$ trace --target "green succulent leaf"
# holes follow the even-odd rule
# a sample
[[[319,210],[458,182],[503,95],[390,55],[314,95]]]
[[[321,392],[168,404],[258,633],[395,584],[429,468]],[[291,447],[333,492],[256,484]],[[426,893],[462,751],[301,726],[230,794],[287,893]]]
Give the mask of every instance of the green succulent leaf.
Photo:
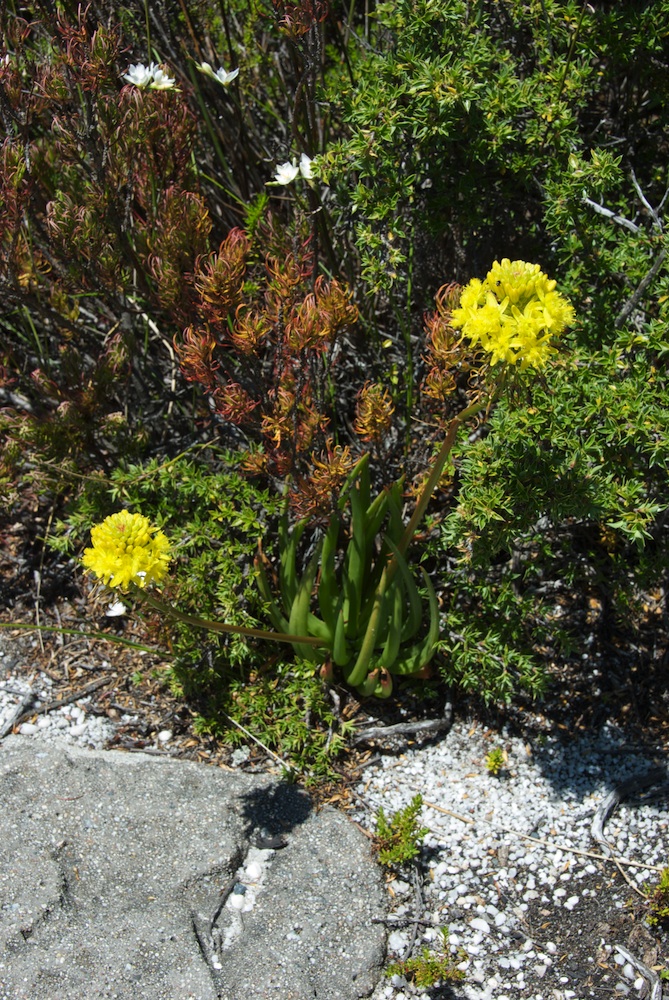
[[[313,622],[319,621],[310,612],[311,597],[320,557],[320,546],[317,546],[310,560],[306,570],[300,582],[291,608],[288,632],[293,635],[307,636],[313,634],[309,632],[310,615]],[[298,658],[312,662],[322,662],[327,657],[323,649],[308,648],[294,643],[293,647]]]
[[[256,577],[259,591],[266,604],[271,621],[275,628],[284,633],[289,633],[289,625],[288,620],[282,613],[275,599],[274,599],[264,565],[262,556],[258,555],[255,561]]]
[[[346,638],[346,622],[343,609],[340,601],[333,638],[332,650],[332,654],[335,664],[340,667],[346,667],[349,662],[351,655]]]
[[[403,620],[405,605],[404,596],[401,587],[397,586],[392,588],[390,599],[390,611],[388,619],[386,640],[381,653],[381,663],[387,670],[392,671],[392,667],[400,651],[404,621]]]
[[[435,591],[427,574],[421,566],[420,569],[428,594],[430,613],[430,624],[428,633],[423,640],[413,645],[396,659],[392,669],[392,674],[408,676],[418,673],[432,659],[439,636],[439,608]]]
[[[342,585],[344,596],[344,615],[347,625],[347,635],[351,636],[357,634],[367,565],[368,546],[365,531],[365,509],[360,491],[354,486],[350,493],[351,515],[351,535],[344,562]]]
[[[391,550],[397,563],[399,580],[395,583],[396,587],[401,582],[409,607],[409,613],[402,632],[402,641],[406,642],[418,632],[423,620],[423,606],[417,587],[406,560],[401,554],[396,546],[387,536],[385,542]]]
[[[306,519],[297,523],[289,533],[287,515],[283,516],[280,524],[279,533],[281,556],[279,570],[279,581],[282,598],[285,608],[290,607],[295,599],[298,589],[297,568],[296,570],[298,544],[308,524]]]
[[[340,518],[336,512],[331,517],[328,527],[323,539],[320,570],[317,593],[319,607],[322,618],[334,634],[337,620],[337,608],[340,602],[340,589],[336,579],[335,567],[337,546],[340,527]]]
[[[371,670],[363,682],[357,685],[356,686],[356,691],[362,696],[366,697],[374,695],[379,684],[380,670],[377,668]]]

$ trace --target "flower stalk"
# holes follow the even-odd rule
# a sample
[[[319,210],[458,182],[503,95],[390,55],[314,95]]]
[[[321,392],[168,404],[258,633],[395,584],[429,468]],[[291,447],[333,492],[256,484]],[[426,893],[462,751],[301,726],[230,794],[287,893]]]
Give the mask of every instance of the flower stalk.
[[[287,634],[245,626],[231,624],[214,620],[205,619],[182,612],[170,604],[157,597],[154,593],[138,588],[135,594],[156,610],[176,621],[213,632],[240,635],[265,640],[312,647],[320,647],[324,645],[323,640],[315,637]]]
[[[467,420],[478,413],[486,404],[490,405],[497,393],[493,393],[489,400],[483,399],[474,403],[455,416],[449,424],[444,440],[434,461],[427,480],[422,489],[413,512],[398,546],[400,553],[405,554],[416,532],[428,506],[430,500],[441,478],[446,464],[456,440],[459,429]]]

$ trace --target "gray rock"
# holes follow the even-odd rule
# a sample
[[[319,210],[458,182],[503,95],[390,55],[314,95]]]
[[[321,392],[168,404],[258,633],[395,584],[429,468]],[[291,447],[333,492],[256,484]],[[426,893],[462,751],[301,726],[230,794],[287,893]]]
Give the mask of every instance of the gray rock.
[[[327,807],[315,813],[305,792],[272,778],[232,774],[210,766],[137,754],[91,750],[15,736],[0,747],[0,1000],[265,1000],[352,1000],[369,994],[378,980],[385,953],[385,931],[371,919],[386,916],[385,895],[380,874],[364,837],[341,813]]]

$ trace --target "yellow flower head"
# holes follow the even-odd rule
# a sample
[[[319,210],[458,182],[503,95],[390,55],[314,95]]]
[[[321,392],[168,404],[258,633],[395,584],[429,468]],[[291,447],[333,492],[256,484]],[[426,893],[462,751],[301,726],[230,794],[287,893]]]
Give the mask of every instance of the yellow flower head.
[[[573,321],[574,311],[569,302],[555,290],[556,282],[548,278],[538,265],[504,258],[501,262],[495,262],[484,280],[472,279],[462,292],[459,307],[452,311],[451,326],[462,329],[464,335],[491,355],[492,364],[503,362],[519,365],[521,370],[531,367],[541,367],[552,354],[557,353],[550,340],[558,335]]]
[[[123,510],[109,516],[100,524],[93,527],[91,533],[92,547],[85,550],[82,560],[83,566],[112,588],[117,588],[126,591],[130,583],[143,588],[149,583],[162,581],[168,570],[170,560],[168,539],[163,533],[152,526],[146,517]]]

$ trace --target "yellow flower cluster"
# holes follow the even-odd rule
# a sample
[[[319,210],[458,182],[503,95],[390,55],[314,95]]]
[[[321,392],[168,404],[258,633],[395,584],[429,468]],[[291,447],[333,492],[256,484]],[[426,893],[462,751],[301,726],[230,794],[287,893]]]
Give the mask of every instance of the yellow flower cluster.
[[[168,538],[153,526],[146,517],[125,510],[108,516],[103,522],[93,527],[91,533],[92,547],[85,550],[82,561],[84,567],[92,572],[108,586],[126,591],[130,583],[143,588],[150,582],[160,582],[168,571],[170,559]]]
[[[461,328],[464,335],[474,344],[480,344],[483,350],[491,354],[491,364],[502,362],[519,365],[521,370],[531,367],[541,367],[552,354],[556,353],[551,340],[558,335],[573,321],[574,311],[569,302],[555,290],[556,282],[548,278],[538,265],[504,258],[501,262],[495,262],[484,280],[472,279],[462,292],[459,307],[452,311],[451,324],[454,328]]]

